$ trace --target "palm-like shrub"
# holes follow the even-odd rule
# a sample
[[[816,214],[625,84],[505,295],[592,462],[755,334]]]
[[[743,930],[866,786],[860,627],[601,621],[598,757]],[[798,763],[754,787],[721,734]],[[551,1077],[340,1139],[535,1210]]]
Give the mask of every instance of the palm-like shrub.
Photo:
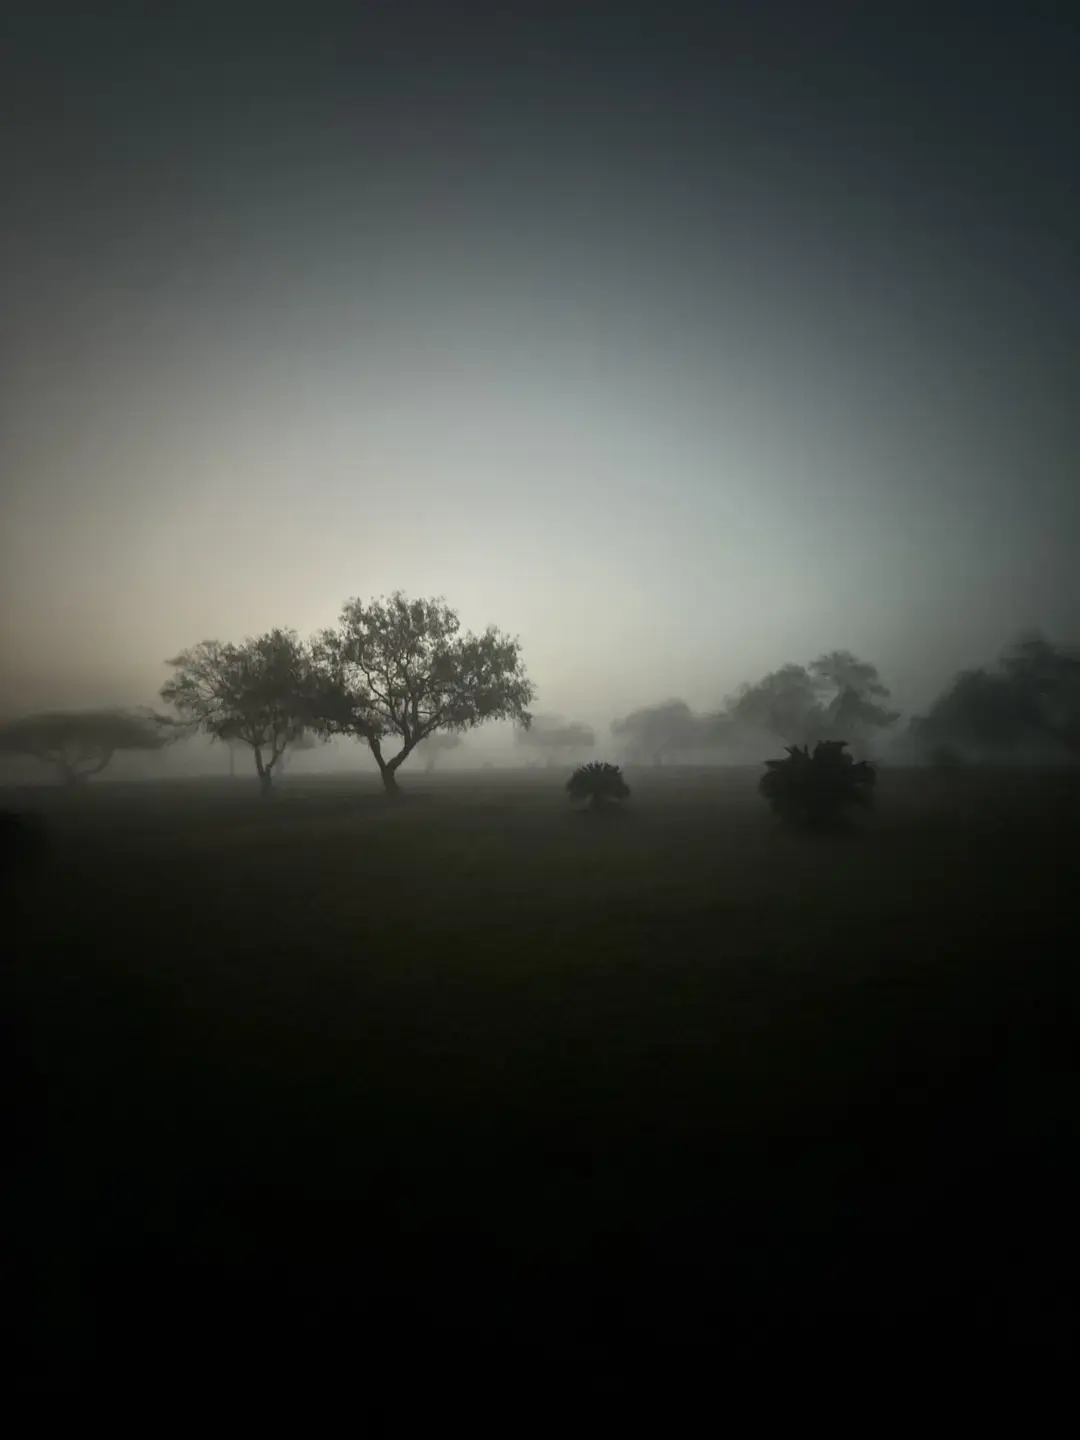
[[[590,762],[575,770],[567,784],[566,788],[571,800],[587,801],[591,807],[598,809],[630,797],[630,790],[623,777],[620,767],[606,762]]]
[[[759,791],[779,818],[788,824],[818,829],[835,825],[849,808],[870,805],[876,776],[875,768],[866,761],[856,763],[847,752],[847,741],[825,741],[817,744],[812,753],[808,746],[787,746],[787,758],[766,761],[767,771],[759,783]]]

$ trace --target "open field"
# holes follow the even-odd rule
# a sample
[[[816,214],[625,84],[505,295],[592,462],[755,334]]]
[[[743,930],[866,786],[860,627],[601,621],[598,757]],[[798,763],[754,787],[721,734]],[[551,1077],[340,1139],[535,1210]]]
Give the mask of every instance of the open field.
[[[82,794],[7,792],[4,808],[41,811],[49,831],[46,860],[8,897],[3,999],[16,1059],[17,1127],[8,1182],[32,1322],[67,1375],[99,1364],[166,1322],[207,1345],[239,1326],[346,1346],[375,1315],[388,1342],[473,1336],[479,1345],[540,1332],[576,1343],[683,1347],[844,1326],[908,1337],[957,1324],[1049,1343],[1068,1304],[1056,1248],[1073,1204],[1066,1176],[1076,1136],[1077,774],[884,771],[875,816],[847,834],[813,838],[781,832],[754,791],[758,771],[629,771],[634,796],[623,813],[598,817],[570,809],[557,771],[404,776],[405,801],[388,804],[373,779],[287,777],[265,805],[252,781],[96,786]]]

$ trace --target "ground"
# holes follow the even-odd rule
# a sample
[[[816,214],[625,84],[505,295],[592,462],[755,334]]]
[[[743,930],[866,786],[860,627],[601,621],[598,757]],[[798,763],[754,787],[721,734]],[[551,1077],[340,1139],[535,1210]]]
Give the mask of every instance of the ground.
[[[675,1349],[851,1326],[894,1336],[952,1324],[1048,1343],[1069,1303],[1057,1258],[1076,1126],[1076,871],[1071,856],[1080,792],[1076,773],[883,771],[876,813],[845,834],[808,837],[777,828],[746,770],[631,771],[632,798],[618,814],[574,812],[552,771],[403,774],[406,798],[395,805],[369,779],[287,776],[267,804],[251,780],[93,786],[84,794],[9,791],[0,805],[43,813],[49,849],[34,873],[9,884],[3,986],[15,1058],[16,1123],[9,1183],[28,1335],[41,1339],[52,1384],[174,1325],[209,1349],[230,1334],[304,1334],[318,1347],[349,1344],[375,1319],[385,1342],[487,1345],[541,1332],[590,1347],[638,1342]]]

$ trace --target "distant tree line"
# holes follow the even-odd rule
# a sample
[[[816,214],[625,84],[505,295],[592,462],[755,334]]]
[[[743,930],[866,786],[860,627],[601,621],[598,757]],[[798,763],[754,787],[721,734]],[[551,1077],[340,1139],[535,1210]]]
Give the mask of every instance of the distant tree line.
[[[925,713],[898,727],[899,713],[885,705],[890,693],[875,666],[844,650],[829,651],[807,665],[787,664],[738,689],[717,711],[695,714],[684,701],[675,699],[634,711],[610,726],[613,740],[628,764],[658,765],[707,753],[739,755],[768,739],[806,748],[843,740],[861,751],[887,754],[900,763],[940,763],[946,761],[1064,763],[1080,759],[1080,647],[1054,643],[1038,635],[1026,635],[1006,648],[996,665],[960,672]]]
[[[1055,644],[1038,635],[1027,635],[1006,648],[995,666],[961,671],[925,714],[912,720],[898,750],[916,761],[970,761],[981,764],[1012,761],[1071,762],[1080,757],[1080,647]]]
[[[337,625],[303,641],[291,630],[275,629],[236,644],[207,639],[166,661],[173,673],[159,694],[167,713],[118,709],[40,713],[0,722],[0,753],[31,757],[52,767],[62,783],[76,788],[103,771],[118,752],[157,749],[196,733],[250,752],[260,787],[268,793],[293,752],[348,735],[368,746],[388,793],[397,793],[397,770],[416,751],[432,771],[441,755],[460,746],[462,734],[490,720],[512,721],[516,746],[549,765],[580,761],[597,746],[590,726],[558,716],[530,714],[534,689],[524,670],[519,643],[490,626],[480,635],[462,631],[457,614],[440,599],[411,599],[398,592],[385,599],[346,602]],[[660,765],[683,759],[756,757],[764,744],[810,747],[843,741],[857,750],[887,754],[900,763],[1072,762],[1080,756],[1080,649],[1027,634],[1005,649],[996,665],[960,672],[924,714],[900,727],[877,667],[842,649],[826,652],[807,664],[787,664],[741,687],[714,712],[696,713],[679,698],[640,708],[610,724],[612,747],[627,765]]]
[[[890,694],[880,679],[877,668],[844,650],[825,653],[808,665],[786,664],[755,682],[743,684],[716,712],[697,715],[680,699],[640,709],[612,723],[612,735],[629,764],[659,764],[701,752],[737,752],[766,739],[793,745],[811,745],[838,738],[866,747],[893,725],[899,716],[878,703]]]

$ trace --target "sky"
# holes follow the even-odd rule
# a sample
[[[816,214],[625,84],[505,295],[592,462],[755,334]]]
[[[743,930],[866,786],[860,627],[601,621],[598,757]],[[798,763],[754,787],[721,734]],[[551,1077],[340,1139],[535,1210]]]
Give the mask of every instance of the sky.
[[[842,4],[389,4],[41,4],[5,22],[0,97],[3,269],[0,279],[0,709],[153,702],[167,657],[205,638],[238,639],[281,624],[304,634],[333,623],[345,598],[392,592],[445,596],[471,629],[493,624],[520,637],[540,709],[597,721],[673,695],[704,708],[777,665],[848,647],[878,665],[903,708],[923,706],[958,667],[989,661],[1022,628],[1080,640],[1080,322],[1080,24],[1066,5]]]

